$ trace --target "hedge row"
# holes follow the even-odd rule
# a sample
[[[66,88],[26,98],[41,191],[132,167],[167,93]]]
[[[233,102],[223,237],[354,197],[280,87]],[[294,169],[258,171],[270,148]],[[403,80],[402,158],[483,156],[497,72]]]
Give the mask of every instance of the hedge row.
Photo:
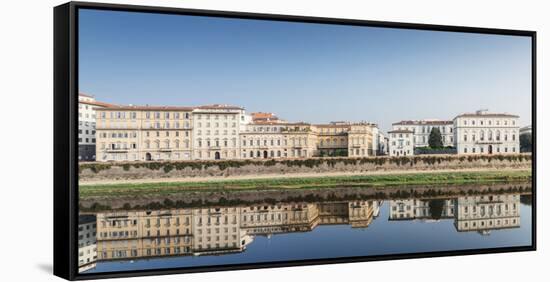
[[[485,161],[490,162],[494,160],[502,161],[517,162],[531,161],[532,157],[530,154],[515,154],[511,155],[475,155],[461,156],[451,155],[439,156],[435,155],[423,156],[379,157],[355,158],[320,158],[294,159],[290,160],[286,159],[278,160],[274,159],[264,160],[233,160],[211,161],[194,161],[158,162],[154,161],[150,162],[120,163],[86,163],[80,164],[79,168],[80,172],[89,169],[95,173],[115,167],[122,167],[126,172],[133,168],[147,168],[151,170],[163,170],[167,173],[173,170],[183,170],[187,168],[194,170],[204,170],[213,167],[218,167],[222,172],[228,168],[237,168],[248,165],[265,166],[267,167],[279,164],[289,167],[305,167],[312,168],[327,165],[334,168],[337,164],[352,165],[356,165],[373,164],[379,166],[390,164],[394,164],[398,166],[413,166],[420,162],[431,165],[458,160],[461,162]]]

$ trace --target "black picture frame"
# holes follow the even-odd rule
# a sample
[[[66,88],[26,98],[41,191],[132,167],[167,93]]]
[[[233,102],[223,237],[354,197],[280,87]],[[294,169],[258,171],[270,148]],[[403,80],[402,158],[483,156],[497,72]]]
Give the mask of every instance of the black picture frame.
[[[54,8],[54,153],[54,275],[70,280],[77,280],[139,276],[264,268],[388,260],[465,255],[524,251],[536,251],[536,164],[537,158],[536,147],[536,32],[532,31],[407,23],[329,18],[237,12],[111,4],[84,2],[70,2]],[[78,9],[88,9],[202,16],[296,22],[377,27],[486,34],[524,36],[531,38],[532,48],[532,82],[531,86],[532,104],[532,134],[533,140],[532,163],[532,245],[528,246],[416,253],[343,258],[244,264],[151,270],[145,270],[88,274],[79,274],[77,265],[78,251],[77,245],[78,223],[78,120],[78,13]]]

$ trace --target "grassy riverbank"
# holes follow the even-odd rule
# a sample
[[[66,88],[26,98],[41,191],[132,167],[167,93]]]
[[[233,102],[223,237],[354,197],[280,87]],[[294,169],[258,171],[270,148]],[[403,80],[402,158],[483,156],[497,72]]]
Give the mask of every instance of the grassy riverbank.
[[[378,175],[363,175],[293,178],[248,179],[242,180],[220,180],[204,182],[172,182],[150,183],[126,183],[114,184],[80,185],[80,197],[101,196],[106,197],[152,195],[166,195],[181,192],[193,192],[251,190],[294,189],[328,188],[341,187],[363,187],[367,188],[391,186],[422,185],[454,185],[478,183],[483,184],[531,181],[531,170],[515,170],[508,171],[460,172],[439,172],[416,174]]]

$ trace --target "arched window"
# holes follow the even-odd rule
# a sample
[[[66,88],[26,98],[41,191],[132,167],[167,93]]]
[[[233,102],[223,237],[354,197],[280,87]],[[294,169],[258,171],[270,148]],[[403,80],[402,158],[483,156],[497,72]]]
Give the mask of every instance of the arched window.
[[[489,130],[488,133],[488,140],[491,141],[493,140],[493,136],[491,135],[493,135],[491,130]]]
[[[165,140],[164,142],[165,148],[170,148],[170,141],[169,140]]]
[[[498,129],[496,132],[496,141],[500,141],[500,132]]]
[[[485,134],[483,130],[480,132],[480,140],[483,141],[485,140]]]
[[[250,151],[250,158],[253,158],[254,156],[254,152],[252,151]]]

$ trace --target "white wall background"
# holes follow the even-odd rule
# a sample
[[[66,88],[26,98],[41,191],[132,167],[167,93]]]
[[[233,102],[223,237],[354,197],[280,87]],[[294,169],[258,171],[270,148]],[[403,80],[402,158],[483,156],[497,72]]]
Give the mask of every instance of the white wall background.
[[[179,281],[183,278],[187,281],[278,281],[316,280],[323,281],[363,280],[410,281],[537,281],[547,274],[550,257],[543,219],[547,219],[549,210],[542,202],[547,200],[545,173],[549,168],[550,156],[541,144],[550,142],[545,123],[549,118],[550,101],[546,95],[550,63],[545,53],[550,49],[550,22],[548,18],[549,7],[545,7],[545,1],[513,1],[439,0],[362,1],[340,0],[336,1],[276,0],[197,0],[181,1],[173,0],[111,1],[104,2],[267,13],[452,25],[534,30],[538,31],[538,141],[539,145],[538,180],[538,226],[539,250],[534,252],[378,262],[255,270],[155,277],[132,278],[131,281]],[[52,259],[52,170],[53,124],[52,113],[53,7],[65,1],[34,1],[2,1],[0,12],[0,62],[1,128],[0,148],[2,179],[0,183],[1,202],[0,207],[0,281],[32,281],[61,280],[51,275]]]

